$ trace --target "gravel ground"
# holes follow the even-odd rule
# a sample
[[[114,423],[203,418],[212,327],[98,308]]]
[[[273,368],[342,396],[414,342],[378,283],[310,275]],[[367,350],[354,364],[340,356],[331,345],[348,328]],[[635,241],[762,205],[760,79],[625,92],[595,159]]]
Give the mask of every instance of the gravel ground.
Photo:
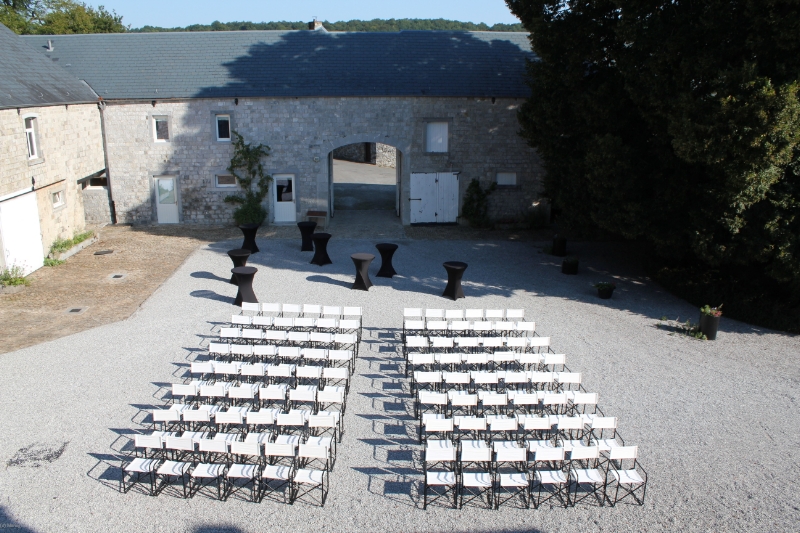
[[[225,251],[240,245],[239,239],[200,247],[130,318],[1,356],[0,458],[8,465],[0,471],[0,528],[27,531],[313,531],[753,531],[796,531],[800,516],[798,476],[800,429],[797,418],[798,338],[723,319],[717,342],[702,342],[655,328],[660,316],[696,318],[696,309],[671,296],[630,267],[613,245],[574,245],[572,251],[582,256],[579,276],[562,276],[557,259],[540,254],[532,242],[400,240],[394,263],[401,275],[390,280],[372,277],[375,285],[368,293],[348,290],[354,273],[350,253],[374,250],[374,241],[332,239],[328,250],[335,264],[320,268],[309,264],[311,253],[300,253],[298,240],[260,240],[262,251],[248,262],[260,269],[255,279],[256,294],[263,301],[364,306],[364,339],[348,401],[344,438],[338,452],[328,503],[323,509],[302,504],[219,502],[200,496],[188,501],[166,495],[118,494],[118,456],[142,425],[146,409],[160,404],[170,382],[177,381],[219,324],[229,320],[234,287],[226,283],[231,265]],[[498,512],[472,507],[460,511],[436,506],[423,512],[419,495],[421,468],[407,386],[398,369],[397,338],[405,306],[456,308],[525,308],[540,334],[552,337],[555,350],[568,354],[568,366],[583,373],[586,389],[599,393],[602,410],[620,418],[620,431],[627,443],[640,445],[640,459],[651,477],[645,506],[516,509],[504,507]],[[464,276],[465,299],[454,303],[442,299],[445,260],[466,260],[470,265]],[[614,277],[619,285],[612,300],[599,300],[590,283]]]

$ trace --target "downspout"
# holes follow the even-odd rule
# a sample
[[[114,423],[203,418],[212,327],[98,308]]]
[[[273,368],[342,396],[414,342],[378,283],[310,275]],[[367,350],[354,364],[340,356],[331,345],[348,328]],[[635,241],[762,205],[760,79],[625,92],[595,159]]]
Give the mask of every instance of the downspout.
[[[113,198],[112,180],[111,179],[108,160],[108,154],[104,112],[106,105],[102,98],[98,96],[98,108],[100,113],[101,129],[102,142],[103,146],[104,161],[106,169],[106,174],[108,190],[111,218],[112,224],[117,224],[117,219],[115,205]]]

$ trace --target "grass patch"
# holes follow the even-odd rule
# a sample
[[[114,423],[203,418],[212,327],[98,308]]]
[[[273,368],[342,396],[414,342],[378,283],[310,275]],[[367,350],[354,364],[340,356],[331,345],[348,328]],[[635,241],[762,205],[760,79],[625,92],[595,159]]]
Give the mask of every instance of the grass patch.
[[[63,260],[53,259],[46,257],[44,259],[44,266],[53,267],[61,265],[65,263],[67,261]]]
[[[50,250],[50,254],[57,254],[65,252],[84,241],[93,237],[95,232],[91,230],[76,234],[70,239],[63,239],[57,238],[52,244]]]
[[[13,266],[0,271],[0,285],[5,286],[16,286],[23,285],[27,286],[30,285],[30,281],[24,277],[24,272],[21,266]]]

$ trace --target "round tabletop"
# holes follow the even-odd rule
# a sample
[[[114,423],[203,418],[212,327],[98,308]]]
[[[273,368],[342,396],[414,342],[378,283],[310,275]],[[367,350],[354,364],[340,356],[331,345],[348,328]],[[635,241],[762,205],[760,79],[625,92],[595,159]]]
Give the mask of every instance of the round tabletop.
[[[375,256],[373,254],[363,253],[357,253],[351,255],[351,258],[357,260],[374,260]]]
[[[230,256],[234,256],[238,257],[243,256],[247,256],[251,255],[252,252],[248,249],[240,248],[241,249],[236,249],[230,250],[226,253]]]
[[[302,221],[297,223],[298,227],[316,227],[317,223],[318,222],[312,221]]]
[[[312,235],[312,238],[317,239],[330,238],[331,234],[323,232],[317,232]]]
[[[468,264],[464,262],[454,261],[447,261],[449,262],[444,262],[443,265],[446,268],[450,268],[456,270],[462,270],[467,268]]]
[[[390,250],[395,250],[399,247],[398,246],[397,244],[389,243],[380,243],[375,245],[378,250],[383,250],[381,249]]]
[[[230,270],[234,274],[241,274],[245,275],[254,274],[259,270],[257,268],[253,267],[243,266],[245,267],[236,267]]]

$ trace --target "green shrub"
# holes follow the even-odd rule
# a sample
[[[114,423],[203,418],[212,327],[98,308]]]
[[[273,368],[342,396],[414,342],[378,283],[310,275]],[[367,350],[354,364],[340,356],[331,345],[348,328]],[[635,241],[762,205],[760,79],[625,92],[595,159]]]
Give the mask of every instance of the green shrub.
[[[21,266],[15,266],[0,271],[0,285],[5,286],[10,286],[29,285],[30,281],[24,277],[24,272]]]
[[[65,252],[72,248],[74,246],[91,238],[95,235],[95,231],[89,230],[81,233],[77,233],[70,239],[65,239],[57,238],[52,244],[50,250],[50,254],[57,254]]]
[[[57,266],[58,266],[65,263],[67,261],[63,260],[53,259],[45,256],[44,261],[44,266],[52,267]]]
[[[491,227],[491,221],[488,216],[488,197],[496,188],[496,183],[494,183],[487,189],[483,189],[477,179],[473,179],[467,188],[464,199],[462,210],[462,214],[469,222],[471,226],[479,228]]]
[[[233,213],[234,220],[238,225],[254,223],[259,225],[267,218],[267,210],[263,207],[262,202],[267,195],[272,177],[264,173],[261,159],[269,155],[269,146],[259,144],[254,146],[245,142],[243,137],[234,130],[233,137],[234,154],[227,169],[236,179],[244,194],[231,195],[224,197],[225,202],[240,205]],[[254,181],[256,181],[256,190],[252,189]]]

